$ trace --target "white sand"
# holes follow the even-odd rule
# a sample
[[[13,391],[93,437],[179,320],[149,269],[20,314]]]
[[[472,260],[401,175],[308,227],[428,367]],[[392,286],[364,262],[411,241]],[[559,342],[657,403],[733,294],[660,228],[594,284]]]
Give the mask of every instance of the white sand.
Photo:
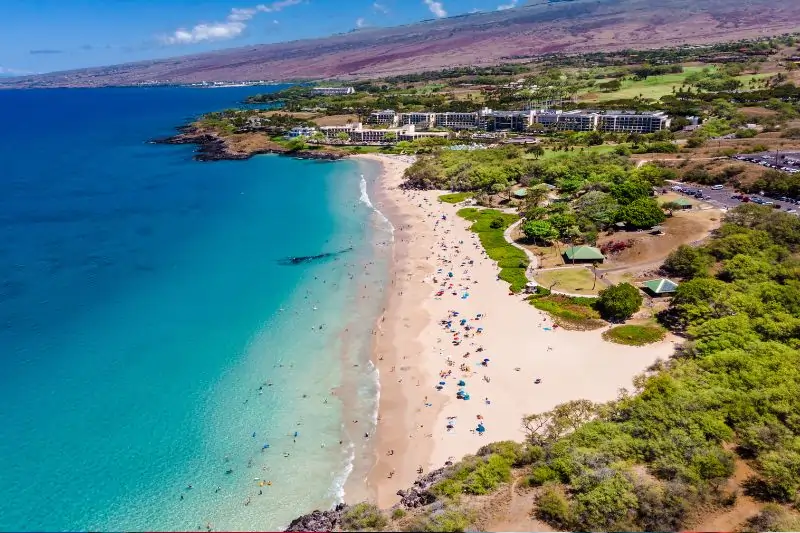
[[[509,296],[508,284],[497,279],[498,266],[485,255],[476,235],[468,230],[470,223],[455,215],[459,207],[437,202],[438,191],[408,192],[397,189],[408,164],[387,156],[366,156],[384,163],[383,190],[378,204],[397,227],[395,289],[392,293],[376,350],[382,390],[376,462],[369,479],[380,506],[389,506],[397,501],[396,490],[410,486],[420,465],[427,471],[477,451],[482,445],[501,440],[523,440],[522,416],[545,411],[574,398],[601,402],[616,399],[619,389],[631,387],[632,378],[658,359],[672,355],[674,338],[646,347],[631,347],[608,343],[601,338],[602,330],[579,332],[553,328],[550,318],[523,300],[521,295]],[[440,325],[452,309],[459,312],[452,325],[463,341],[457,347],[452,344],[453,334]],[[456,400],[457,382],[463,378],[470,400]],[[465,329],[458,323],[466,317],[468,326],[484,328],[480,335],[473,329],[465,339]],[[481,436],[476,431],[479,414],[487,431]],[[449,288],[441,297],[434,296],[444,281]],[[442,371],[453,372],[445,380],[438,377]],[[439,381],[447,382],[441,391],[434,389]],[[455,422],[453,430],[447,431],[448,419]],[[489,357],[488,368],[478,364]],[[460,370],[461,364],[469,365],[469,371]]]

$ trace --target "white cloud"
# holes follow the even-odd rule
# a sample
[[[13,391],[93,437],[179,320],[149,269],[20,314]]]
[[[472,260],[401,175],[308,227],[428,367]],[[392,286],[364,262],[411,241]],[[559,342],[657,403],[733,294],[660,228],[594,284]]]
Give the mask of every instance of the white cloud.
[[[511,9],[517,6],[518,0],[512,0],[507,4],[502,4],[497,7],[498,11],[510,9]]]
[[[373,9],[386,15],[389,11],[388,7],[378,2],[374,2],[373,5]]]
[[[362,28],[366,26],[366,22],[364,18],[362,17],[361,17],[356,20],[356,27],[358,28]]]
[[[447,12],[446,12],[442,3],[438,1],[432,0],[424,0],[424,2],[428,7],[429,10],[438,18],[443,18],[447,16]]]
[[[165,44],[171,45],[176,44],[192,44],[201,42],[233,39],[241,35],[247,27],[246,23],[259,13],[267,13],[278,12],[285,8],[301,3],[304,0],[279,0],[268,4],[260,4],[251,8],[232,8],[224,22],[204,23],[197,24],[190,29],[180,28],[169,35],[162,36],[161,41]]]

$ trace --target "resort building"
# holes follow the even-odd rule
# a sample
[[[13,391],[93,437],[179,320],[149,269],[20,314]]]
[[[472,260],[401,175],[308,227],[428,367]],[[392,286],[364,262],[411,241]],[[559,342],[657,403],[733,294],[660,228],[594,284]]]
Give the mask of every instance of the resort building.
[[[645,134],[651,133],[670,128],[671,121],[664,113],[660,112],[646,112],[642,113],[630,112],[619,112],[621,113],[608,112],[604,113],[599,116],[599,125],[598,129],[603,132],[614,132],[637,133]]]
[[[336,95],[346,95],[355,94],[356,90],[352,87],[316,87],[311,90],[312,95],[321,95],[325,96]]]
[[[485,107],[480,113],[482,119],[482,127],[488,131],[523,131],[533,122],[533,111],[494,111]]]
[[[413,125],[418,129],[426,129],[434,127],[436,120],[436,113],[420,112],[412,112],[410,113],[401,113],[399,121],[401,125]]]
[[[435,126],[437,127],[455,130],[459,130],[478,129],[480,122],[480,118],[477,112],[468,113],[454,112],[447,112],[443,113],[435,113]]]
[[[294,127],[285,135],[289,138],[306,137],[310,137],[314,135],[317,131],[317,129],[313,127]]]
[[[570,111],[559,114],[555,126],[558,131],[566,131],[585,132],[597,130],[599,117],[598,113],[588,113],[580,111]]]
[[[372,112],[369,117],[369,123],[393,126],[396,126],[398,122],[398,114],[393,110],[387,110]]]
[[[418,138],[425,137],[440,137],[445,138],[449,136],[449,132],[420,132],[416,130],[414,125],[408,125],[398,128],[386,128],[376,129],[364,128],[362,123],[357,123],[344,126],[324,126],[319,129],[328,140],[338,140],[341,133],[346,133],[350,142],[370,144],[385,144],[397,141],[411,141]]]

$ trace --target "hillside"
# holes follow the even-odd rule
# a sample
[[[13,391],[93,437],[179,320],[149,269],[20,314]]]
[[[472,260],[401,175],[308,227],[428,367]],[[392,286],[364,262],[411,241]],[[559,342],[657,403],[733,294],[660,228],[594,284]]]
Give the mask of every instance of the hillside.
[[[390,28],[374,28],[325,38],[237,48],[189,56],[1,80],[0,88],[49,87],[87,87],[135,84],[154,81],[176,83],[211,81],[318,79],[338,77],[374,77],[453,66],[495,63],[510,58],[556,52],[570,53],[696,44],[784,33],[800,29],[800,3],[751,0],[746,3],[735,3],[724,0],[580,0],[557,2],[550,1],[507,10],[466,15]]]

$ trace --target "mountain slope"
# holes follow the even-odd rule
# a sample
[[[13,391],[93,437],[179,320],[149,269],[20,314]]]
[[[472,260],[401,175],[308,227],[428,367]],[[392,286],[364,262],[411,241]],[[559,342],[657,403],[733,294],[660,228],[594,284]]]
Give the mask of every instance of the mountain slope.
[[[128,85],[151,81],[182,83],[213,81],[315,79],[347,76],[372,77],[453,66],[493,63],[511,56],[527,56],[551,52],[579,52],[628,48],[649,48],[689,43],[701,43],[783,33],[800,30],[800,2],[776,2],[772,0],[746,0],[739,2],[720,0],[587,0],[537,2],[541,3],[503,11],[466,15],[390,28],[375,28],[325,38],[231,49],[189,56],[33,76],[0,81],[2,87]]]

